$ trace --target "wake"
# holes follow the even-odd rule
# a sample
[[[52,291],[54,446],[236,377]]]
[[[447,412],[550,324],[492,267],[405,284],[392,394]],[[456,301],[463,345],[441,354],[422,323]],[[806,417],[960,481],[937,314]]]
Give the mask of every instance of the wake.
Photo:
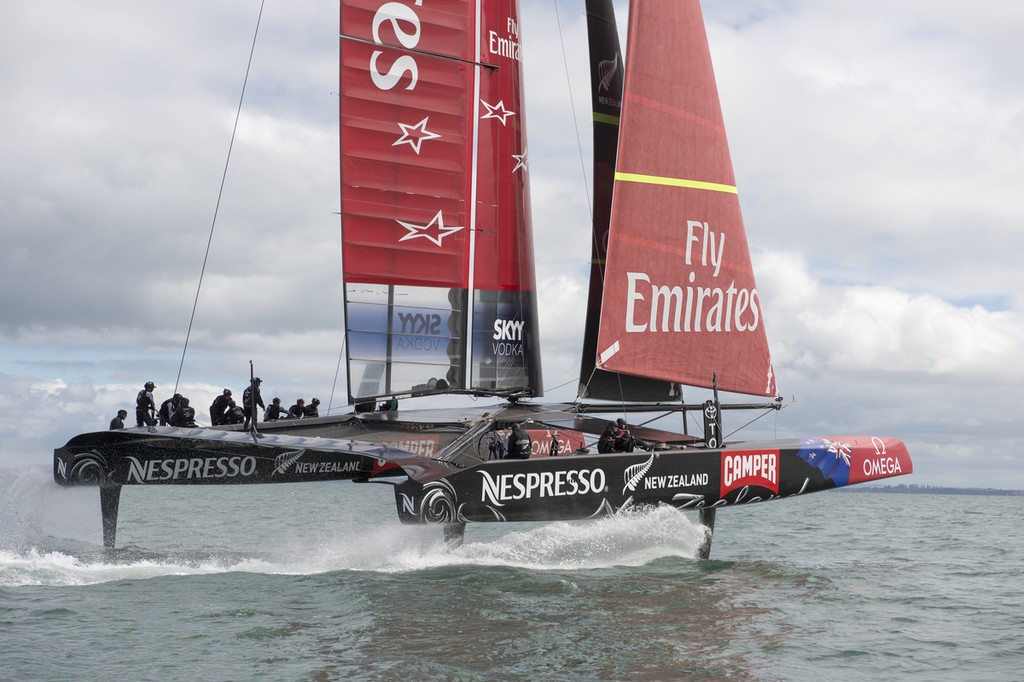
[[[591,521],[505,524],[468,524],[463,547],[448,549],[438,526],[403,526],[394,519],[392,509],[384,503],[349,510],[342,505],[315,516],[317,524],[304,523],[297,533],[293,517],[285,515],[275,523],[262,521],[242,536],[227,531],[178,539],[175,545],[149,550],[130,545],[107,551],[98,544],[101,532],[95,488],[65,489],[56,486],[45,467],[0,470],[0,587],[31,585],[72,586],[163,577],[241,572],[258,574],[309,575],[341,571],[407,573],[450,567],[495,566],[544,571],[594,569],[642,566],[664,557],[694,559],[706,530],[676,509],[665,507],[628,512]],[[211,513],[222,518],[253,513],[251,509],[239,508],[231,500],[219,499],[210,511],[194,510],[204,517]],[[159,537],[156,527],[143,535],[155,543]],[[336,490],[323,488],[333,498]],[[154,518],[143,512],[141,519]]]

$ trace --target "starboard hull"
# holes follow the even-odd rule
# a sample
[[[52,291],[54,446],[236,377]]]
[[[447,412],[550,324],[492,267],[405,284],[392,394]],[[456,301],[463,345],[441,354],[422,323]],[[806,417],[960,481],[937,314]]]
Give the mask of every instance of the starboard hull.
[[[815,438],[759,443],[746,443],[718,450],[694,449],[554,457],[487,462],[424,484],[414,480],[395,487],[399,517],[406,522],[460,523],[465,522],[573,520],[591,518],[633,507],[667,504],[683,509],[702,509],[773,500],[911,473],[912,463],[904,443],[893,438],[857,437],[849,438]]]

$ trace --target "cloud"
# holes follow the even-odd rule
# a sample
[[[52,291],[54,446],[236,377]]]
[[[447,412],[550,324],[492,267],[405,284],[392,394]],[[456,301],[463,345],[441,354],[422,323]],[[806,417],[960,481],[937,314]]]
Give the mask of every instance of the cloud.
[[[792,253],[766,253],[757,260],[769,314],[781,318],[785,330],[781,350],[776,345],[776,357],[808,371],[833,372],[883,372],[958,383],[976,382],[1012,386],[1024,381],[1024,366],[1014,360],[1024,344],[1024,319],[1015,312],[992,312],[980,306],[959,307],[934,296],[913,294],[882,286],[828,286],[814,279],[806,262]]]

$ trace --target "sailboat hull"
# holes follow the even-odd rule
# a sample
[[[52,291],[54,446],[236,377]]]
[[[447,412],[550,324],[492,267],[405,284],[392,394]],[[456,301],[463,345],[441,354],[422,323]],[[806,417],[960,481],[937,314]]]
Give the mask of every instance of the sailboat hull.
[[[54,452],[54,480],[62,486],[95,485],[103,487],[130,485],[233,485],[308,482],[339,480],[365,480],[384,475],[438,476],[451,472],[453,468],[404,450],[386,445],[311,436],[262,434],[254,438],[250,433],[209,428],[186,429],[169,427],[155,427],[81,434]]]
[[[468,522],[571,520],[593,518],[631,508],[666,504],[683,509],[702,509],[767,501],[838,488],[846,485],[911,473],[912,463],[904,443],[892,438],[860,437],[852,438],[818,438],[742,444],[717,450],[690,449],[560,457],[534,457],[528,460],[486,462],[425,484],[412,480],[395,488],[399,516],[406,523],[425,522],[443,523]]]
[[[471,522],[551,521],[587,519],[639,507],[661,505],[700,510],[786,498],[911,473],[913,466],[905,445],[897,439],[878,437],[813,438],[738,443],[719,449],[685,446],[607,454],[558,454],[565,451],[552,447],[527,459],[445,460],[443,452],[428,456],[383,443],[306,435],[260,434],[215,429],[158,427],[78,435],[54,453],[54,479],[61,485],[95,485],[107,496],[103,505],[105,544],[112,547],[116,524],[118,490],[125,485],[234,485],[346,480],[392,483],[399,517],[403,523],[457,524]],[[484,440],[467,428],[463,432],[483,456]]]

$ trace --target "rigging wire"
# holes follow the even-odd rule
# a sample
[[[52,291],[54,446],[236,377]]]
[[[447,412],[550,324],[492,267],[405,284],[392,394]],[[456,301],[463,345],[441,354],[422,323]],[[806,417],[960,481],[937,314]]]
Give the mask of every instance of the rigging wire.
[[[345,351],[347,337],[347,333],[342,335],[342,341],[335,372],[334,381],[333,381],[326,414],[330,414],[332,408],[334,395],[337,388],[338,380]],[[344,251],[344,242],[340,229],[339,231],[339,238],[342,251]],[[345,297],[345,305],[342,306],[343,310],[347,312],[348,295],[346,290]],[[347,327],[347,317],[343,326]],[[344,280],[344,271],[342,274],[342,280]]]
[[[558,0],[553,0],[555,14],[563,60],[563,64],[569,96],[570,107],[575,131],[585,193],[587,197],[587,205],[590,212],[591,222],[593,222],[593,212],[592,201],[587,183],[587,174],[586,161],[584,156],[579,126],[575,110],[574,99],[564,37],[558,9]]]
[[[583,182],[591,224],[593,224],[593,202],[587,180],[587,168],[575,106],[571,76],[567,56],[565,40],[558,8],[558,0],[552,0],[563,61],[563,65],[570,107],[576,139],[581,168],[581,178]],[[588,385],[596,372],[596,366],[584,384]],[[583,377],[577,376],[575,380],[578,386]],[[596,238],[592,226],[590,230],[592,239]],[[580,398],[578,394],[573,402],[579,402]],[[571,382],[567,382],[554,388],[557,389]]]
[[[574,383],[578,383],[579,380],[578,377],[574,377],[557,385],[553,387],[545,387],[545,392],[554,391],[570,384]],[[579,399],[577,396],[577,402]]]
[[[196,293],[191,314],[175,384],[174,392],[177,393],[190,337],[196,314],[200,294],[212,243],[213,236],[226,181],[227,174],[238,125],[254,54],[265,1],[262,0],[253,37],[234,122],[212,220]]]
[[[755,422],[758,421],[772,412],[778,412],[774,409],[769,409],[745,423],[731,432],[725,435],[722,439],[723,443],[727,439],[746,428]]]
[[[557,24],[569,97],[581,166],[581,176],[583,180],[590,220],[592,226],[594,221],[594,206],[587,182],[587,168],[574,101],[565,43],[558,7],[558,0],[552,0]],[[625,407],[626,401],[622,373],[613,373],[618,387],[620,399]],[[588,377],[578,376],[577,381],[588,387],[597,374],[598,369],[595,363]],[[596,244],[597,236],[596,231],[591,226],[592,252],[598,254],[600,245]],[[604,284],[605,271],[603,267],[599,267],[599,275],[602,280],[602,289]],[[578,402],[582,399],[578,394],[574,402]]]
[[[332,408],[333,400],[337,385],[345,349],[345,340],[343,334],[343,338],[337,364],[334,378],[326,412],[329,416]]]

